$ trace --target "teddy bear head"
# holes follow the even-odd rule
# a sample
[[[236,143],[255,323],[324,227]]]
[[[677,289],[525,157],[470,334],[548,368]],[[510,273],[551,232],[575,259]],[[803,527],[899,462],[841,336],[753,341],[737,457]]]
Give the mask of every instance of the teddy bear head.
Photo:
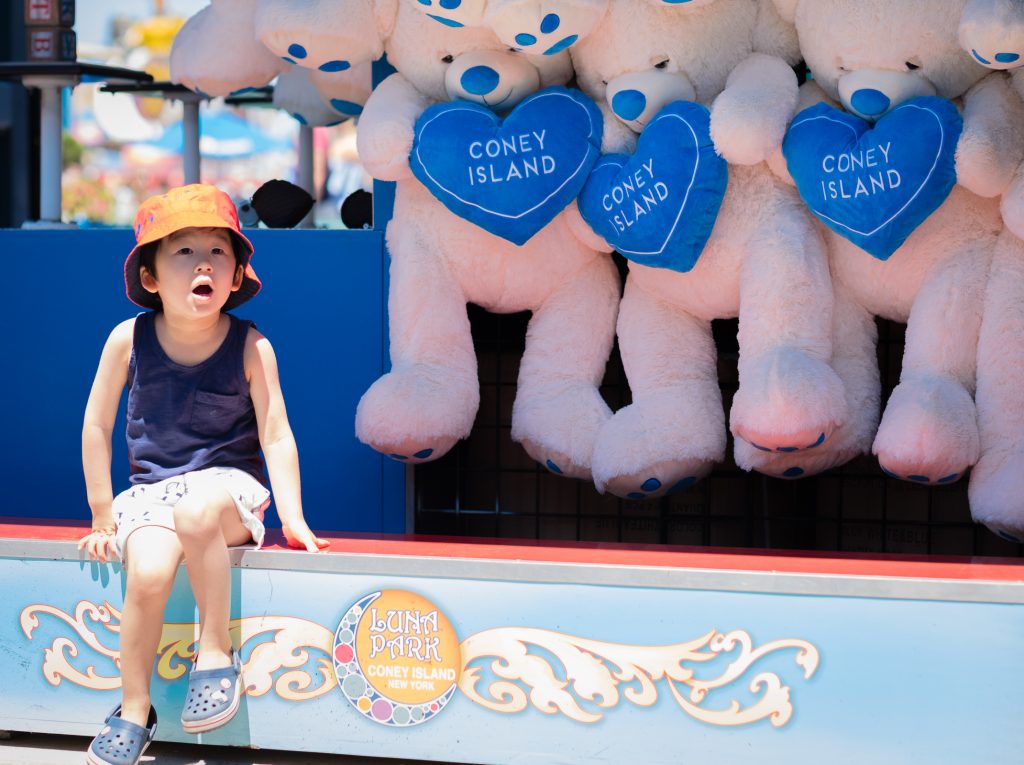
[[[968,0],[961,19],[959,30],[960,45],[978,62],[989,69],[1002,70],[1015,69],[1024,65],[1024,0]]]
[[[724,88],[729,74],[737,64],[751,54],[757,46],[759,25],[764,25],[766,10],[778,21],[773,6],[756,0],[693,0],[683,3],[666,0],[613,0],[603,20],[587,38],[573,47],[571,52],[580,87],[597,102],[604,100],[617,118],[638,133],[663,106],[675,100],[698,101],[708,105]],[[789,58],[796,58],[795,40],[794,36]]]
[[[498,112],[507,111],[528,95],[542,88],[566,83],[573,77],[569,55],[565,51],[548,56],[530,54],[510,49],[488,27],[455,27],[437,23],[403,1],[399,6],[386,46],[389,62],[420,92],[434,101],[462,99],[482,104]]]
[[[948,99],[960,97],[987,72],[983,68],[963,55],[957,39],[957,31],[966,0],[858,0],[775,0],[781,14],[795,23],[804,58],[816,83],[832,98],[840,101],[848,111],[870,121],[879,119],[901,103],[918,96],[938,96]]]

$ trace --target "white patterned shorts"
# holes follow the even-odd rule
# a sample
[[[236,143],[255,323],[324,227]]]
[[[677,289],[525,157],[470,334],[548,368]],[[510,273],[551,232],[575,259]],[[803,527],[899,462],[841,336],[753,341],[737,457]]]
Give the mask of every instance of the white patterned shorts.
[[[173,508],[188,493],[190,485],[210,483],[224,488],[233,499],[242,523],[250,532],[257,549],[261,546],[265,532],[263,521],[264,512],[271,500],[268,489],[246,472],[236,468],[213,467],[187,473],[152,484],[137,484],[119,494],[113,501],[112,510],[117,527],[115,541],[118,554],[124,562],[126,541],[136,529],[147,526],[156,526],[174,530]]]

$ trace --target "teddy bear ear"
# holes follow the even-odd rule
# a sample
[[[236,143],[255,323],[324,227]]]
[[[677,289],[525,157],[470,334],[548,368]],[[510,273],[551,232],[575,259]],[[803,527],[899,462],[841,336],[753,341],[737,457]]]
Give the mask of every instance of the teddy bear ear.
[[[795,23],[795,17],[800,0],[771,0],[774,4],[776,9],[783,20],[791,24]]]

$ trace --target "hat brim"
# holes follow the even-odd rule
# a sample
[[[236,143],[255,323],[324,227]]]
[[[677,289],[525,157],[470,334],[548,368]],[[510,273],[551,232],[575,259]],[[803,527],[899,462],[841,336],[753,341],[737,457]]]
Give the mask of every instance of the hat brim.
[[[222,309],[229,310],[249,300],[259,292],[262,285],[251,265],[250,260],[255,249],[247,237],[225,225],[221,218],[210,215],[209,222],[193,223],[202,216],[189,212],[189,224],[170,231],[175,231],[185,227],[224,228],[229,232],[236,246],[236,251],[244,263],[243,281],[239,289],[232,292]],[[131,302],[143,308],[154,310],[162,308],[159,296],[146,290],[141,283],[139,249],[160,240],[163,236],[145,238],[137,243],[126,259],[124,266],[124,272],[126,295]]]

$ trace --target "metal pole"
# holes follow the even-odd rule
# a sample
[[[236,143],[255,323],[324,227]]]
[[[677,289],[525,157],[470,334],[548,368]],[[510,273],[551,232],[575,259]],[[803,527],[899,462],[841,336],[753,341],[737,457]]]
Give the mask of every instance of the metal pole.
[[[300,125],[299,130],[298,185],[307,191],[315,200],[317,195],[314,186],[314,162],[313,127],[306,125]],[[314,228],[315,204],[313,209],[304,217],[296,227],[301,228]]]
[[[185,97],[183,101],[183,171],[185,184],[200,183],[200,147],[199,120],[200,98],[191,98]]]
[[[47,85],[40,88],[41,96],[40,135],[40,222],[57,223],[61,222],[62,208],[62,95],[63,87],[56,85]]]

